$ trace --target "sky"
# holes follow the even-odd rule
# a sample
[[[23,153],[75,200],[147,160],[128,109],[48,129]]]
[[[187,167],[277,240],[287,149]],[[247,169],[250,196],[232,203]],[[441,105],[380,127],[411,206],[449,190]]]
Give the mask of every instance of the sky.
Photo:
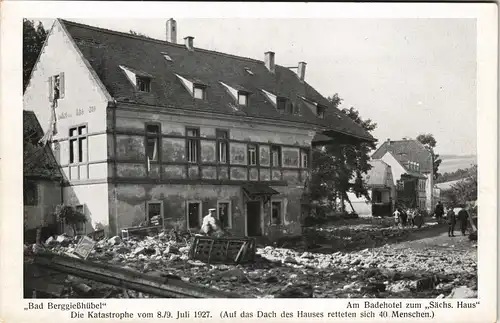
[[[396,140],[405,137],[415,138],[422,133],[432,133],[437,141],[436,152],[443,155],[477,155],[476,100],[476,19],[267,19],[177,19],[177,41],[182,43],[185,36],[194,36],[194,46],[207,49],[263,60],[265,51],[274,51],[276,64],[284,66],[296,66],[299,61],[306,61],[306,81],[326,97],[337,93],[344,100],[340,108],[356,107],[363,119],[372,119],[378,125],[372,134],[381,143],[387,139]],[[124,32],[131,30],[164,40],[166,19],[135,20],[111,19],[69,19],[78,22]],[[41,20],[48,29],[52,25],[52,20]]]

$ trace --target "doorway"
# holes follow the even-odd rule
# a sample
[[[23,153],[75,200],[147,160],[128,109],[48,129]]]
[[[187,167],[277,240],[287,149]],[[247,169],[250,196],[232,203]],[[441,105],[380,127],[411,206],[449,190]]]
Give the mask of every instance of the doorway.
[[[262,236],[261,219],[261,201],[250,201],[246,203],[246,220],[247,236]]]

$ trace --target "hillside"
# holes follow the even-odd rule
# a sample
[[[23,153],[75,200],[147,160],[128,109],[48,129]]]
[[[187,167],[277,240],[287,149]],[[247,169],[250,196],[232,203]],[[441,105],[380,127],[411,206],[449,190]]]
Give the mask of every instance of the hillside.
[[[460,169],[464,169],[468,168],[472,165],[477,163],[477,157],[474,155],[468,156],[446,155],[440,155],[442,162],[439,168],[439,173],[443,174],[446,173],[450,173],[456,171]]]

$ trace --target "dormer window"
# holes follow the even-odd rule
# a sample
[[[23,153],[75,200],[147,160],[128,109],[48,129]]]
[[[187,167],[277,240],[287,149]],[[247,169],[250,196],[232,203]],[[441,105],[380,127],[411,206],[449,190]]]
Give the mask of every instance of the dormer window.
[[[287,105],[287,102],[286,98],[283,98],[279,97],[281,98],[277,98],[277,102],[276,107],[277,105],[277,110],[281,113],[285,113]]]
[[[249,69],[251,68],[245,67],[245,70],[248,74],[253,75],[255,74]]]
[[[238,104],[242,106],[247,106],[248,102],[248,94],[243,92],[239,92],[238,95]]]
[[[195,99],[205,99],[205,87],[204,87],[200,85],[194,85],[193,90],[193,95]]]
[[[317,104],[316,111],[317,109],[317,114],[318,118],[324,119],[325,115],[325,107],[318,105]]]
[[[163,52],[161,53],[166,60],[172,62],[172,59],[167,53]]]
[[[151,79],[143,76],[136,76],[136,82],[137,90],[141,92],[150,92]]]

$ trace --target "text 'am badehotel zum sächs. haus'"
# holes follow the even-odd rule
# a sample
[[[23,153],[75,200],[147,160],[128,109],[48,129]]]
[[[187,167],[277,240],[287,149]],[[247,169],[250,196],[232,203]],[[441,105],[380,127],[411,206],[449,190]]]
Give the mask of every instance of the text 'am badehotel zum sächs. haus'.
[[[135,226],[155,215],[162,215],[164,226],[181,229],[200,228],[202,216],[215,207],[222,223],[236,235],[255,236],[300,233],[300,221],[304,211],[304,189],[311,167],[312,147],[334,137],[349,140],[374,140],[367,132],[338,110],[304,80],[306,63],[301,61],[293,68],[276,65],[274,52],[264,52],[262,61],[196,48],[193,37],[186,37],[183,44],[177,44],[176,20],[171,19],[166,22],[166,42],[57,19],[51,29],[24,95],[24,109],[34,112],[44,132],[56,129],[49,144],[65,178],[62,196],[64,204],[79,205],[89,220],[84,231],[88,233],[99,227],[115,234],[128,227]]]

